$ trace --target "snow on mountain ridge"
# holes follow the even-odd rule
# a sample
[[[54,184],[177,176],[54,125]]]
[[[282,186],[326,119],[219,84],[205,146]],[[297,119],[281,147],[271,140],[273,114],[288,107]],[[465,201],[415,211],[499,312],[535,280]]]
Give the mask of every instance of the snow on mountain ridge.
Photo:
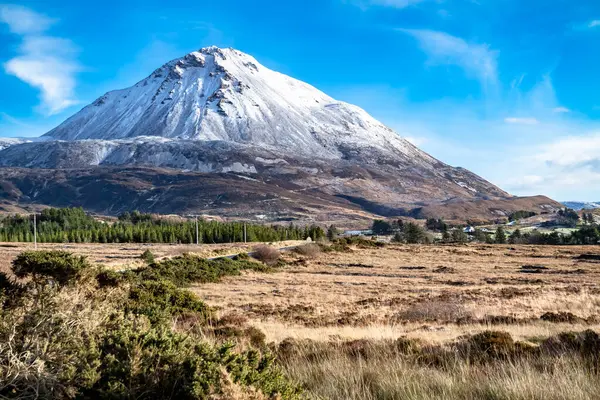
[[[299,190],[342,198],[371,212],[399,215],[416,205],[438,204],[442,202],[478,199],[510,198],[509,194],[467,170],[451,167],[421,151],[360,108],[334,99],[310,85],[264,67],[253,57],[233,49],[208,47],[168,62],[130,88],[108,92],[33,143],[8,143],[0,152],[0,167],[56,169],[90,168],[91,173],[98,167],[145,167],[215,174],[231,174],[261,181],[261,196],[279,191],[268,187],[272,181]]]
[[[264,67],[253,57],[237,50],[208,47],[169,62],[153,72],[150,76],[127,89],[109,92],[45,135],[61,140],[100,139],[109,140],[148,136],[193,140],[221,140],[264,145],[324,158],[343,158],[340,146],[374,146],[386,153],[395,153],[421,160],[428,164],[436,161],[410,144],[358,107],[335,100],[312,86]]]

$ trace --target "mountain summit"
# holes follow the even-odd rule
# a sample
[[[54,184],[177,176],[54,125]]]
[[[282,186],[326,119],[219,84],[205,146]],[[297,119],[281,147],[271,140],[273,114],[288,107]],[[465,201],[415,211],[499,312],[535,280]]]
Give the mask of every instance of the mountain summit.
[[[427,206],[476,200],[511,199],[509,194],[467,170],[449,166],[420,150],[358,107],[335,100],[312,86],[264,67],[253,57],[237,50],[207,47],[167,63],[132,87],[107,93],[34,142],[3,141],[0,145],[0,166],[54,169],[79,169],[87,177],[103,168],[126,167],[129,174],[137,167],[167,168],[186,173],[213,174],[202,177],[204,184],[214,184],[210,193],[199,182],[196,193],[185,193],[199,198],[198,204],[171,204],[172,212],[204,211],[222,213],[224,207],[212,197],[225,198],[234,206],[244,199],[244,212],[233,206],[238,215],[260,213],[270,206],[274,213],[315,214],[296,201],[290,206],[289,199],[308,195],[306,202],[320,196],[341,209],[349,207],[382,215],[403,215]],[[138,204],[110,205],[109,212],[132,207],[152,212],[160,196],[154,192],[158,186],[153,183],[135,191]],[[247,202],[257,196],[279,206]],[[76,194],[79,183],[69,181],[70,177],[65,177]],[[235,177],[237,181],[230,186],[222,183]],[[215,175],[220,174],[218,184],[211,180]],[[247,185],[241,185],[239,179],[246,180]],[[100,211],[106,211],[108,200]]]
[[[266,68],[251,56],[236,50],[207,47],[165,64],[145,79],[130,88],[109,92],[45,135],[60,140],[102,139],[109,140],[142,137],[157,137],[181,140],[220,141],[254,145],[304,155],[339,159],[344,157],[344,147],[375,147],[383,153],[394,153],[433,160],[417,150],[413,146],[359,108],[333,99],[310,85]]]

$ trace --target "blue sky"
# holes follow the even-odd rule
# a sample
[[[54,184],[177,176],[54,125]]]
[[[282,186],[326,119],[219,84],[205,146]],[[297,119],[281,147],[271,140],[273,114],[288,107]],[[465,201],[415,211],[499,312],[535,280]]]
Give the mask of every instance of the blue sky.
[[[130,86],[167,61],[207,45],[236,48],[255,56],[262,64],[312,84],[337,99],[357,104],[434,156],[450,164],[465,167],[517,195],[545,194],[559,200],[600,200],[600,80],[597,75],[600,62],[600,2],[593,0],[296,0],[215,1],[205,2],[144,0],[91,2],[47,0],[0,4],[0,136],[36,136],[44,133],[107,91]]]

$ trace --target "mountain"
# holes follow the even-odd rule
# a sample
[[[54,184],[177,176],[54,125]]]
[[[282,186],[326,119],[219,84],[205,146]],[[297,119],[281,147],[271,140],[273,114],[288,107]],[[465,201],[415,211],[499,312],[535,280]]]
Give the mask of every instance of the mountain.
[[[583,210],[598,209],[600,208],[600,201],[598,202],[587,202],[569,201],[562,202],[562,204],[566,207],[570,208],[577,211]]]
[[[452,167],[423,152],[359,108],[333,99],[310,85],[268,69],[252,57],[237,50],[208,47],[169,62],[132,87],[107,93],[37,140],[0,142],[0,168],[70,169],[106,176],[103,168],[122,167],[131,172],[133,167],[173,169],[183,173],[222,174],[220,182],[230,179],[232,185],[239,185],[240,179],[260,184],[256,189],[263,193],[278,193],[279,199],[274,201],[284,205],[291,194],[278,189],[329,197],[334,204],[345,204],[378,215],[406,215],[417,209],[432,205],[457,204],[467,201],[503,199],[511,202],[512,196],[468,170]],[[249,214],[259,214],[263,204],[239,204]],[[540,209],[560,206],[546,197],[534,206]],[[194,211],[174,204],[172,212]],[[78,186],[67,174],[68,187]],[[201,195],[203,188],[199,182],[196,195]],[[278,214],[285,214],[285,207],[278,207]],[[241,202],[233,196],[231,203]],[[119,174],[119,169],[112,169],[112,173]]]

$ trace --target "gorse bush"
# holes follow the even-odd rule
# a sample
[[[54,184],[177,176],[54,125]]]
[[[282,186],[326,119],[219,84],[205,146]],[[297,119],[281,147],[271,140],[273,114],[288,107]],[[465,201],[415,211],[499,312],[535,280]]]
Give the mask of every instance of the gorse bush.
[[[248,268],[266,268],[256,262],[234,261],[201,262],[198,258],[186,256],[169,263],[165,260],[136,272],[100,272],[93,280],[94,271],[84,259],[64,253],[32,252],[17,257],[12,271],[31,280],[18,285],[4,275],[0,278],[0,294],[16,301],[6,301],[0,311],[0,398],[115,399],[200,399],[219,398],[232,385],[268,398],[294,399],[299,397],[300,389],[285,378],[268,353],[251,349],[240,352],[231,344],[209,344],[198,333],[182,334],[172,330],[174,319],[190,315],[198,324],[206,324],[212,317],[211,309],[192,293],[177,286],[195,281],[207,281]],[[248,332],[249,342],[261,347],[264,339],[260,331]],[[169,267],[176,269],[174,275]]]
[[[12,272],[19,278],[32,278],[35,282],[43,279],[53,281],[60,285],[64,285],[75,282],[85,270],[92,267],[84,256],[77,256],[67,252],[61,251],[32,251],[23,253],[16,257],[12,264]]]
[[[238,260],[233,260],[226,258],[211,260],[204,259],[194,255],[185,255],[176,257],[155,263],[145,268],[136,271],[132,274],[141,280],[154,280],[156,281],[167,280],[178,286],[186,286],[192,283],[205,283],[218,282],[223,276],[234,275],[239,275],[242,270],[253,270],[265,272],[271,270],[264,265],[246,259]]]
[[[145,250],[140,257],[143,260],[148,264],[153,264],[155,261],[155,257],[153,253],[149,250]]]
[[[200,321],[206,322],[213,315],[208,306],[195,295],[192,292],[178,288],[171,281],[144,281],[131,288],[128,301],[125,307],[125,311],[138,315],[146,315],[152,323],[156,324],[162,320],[190,313],[194,313]]]

